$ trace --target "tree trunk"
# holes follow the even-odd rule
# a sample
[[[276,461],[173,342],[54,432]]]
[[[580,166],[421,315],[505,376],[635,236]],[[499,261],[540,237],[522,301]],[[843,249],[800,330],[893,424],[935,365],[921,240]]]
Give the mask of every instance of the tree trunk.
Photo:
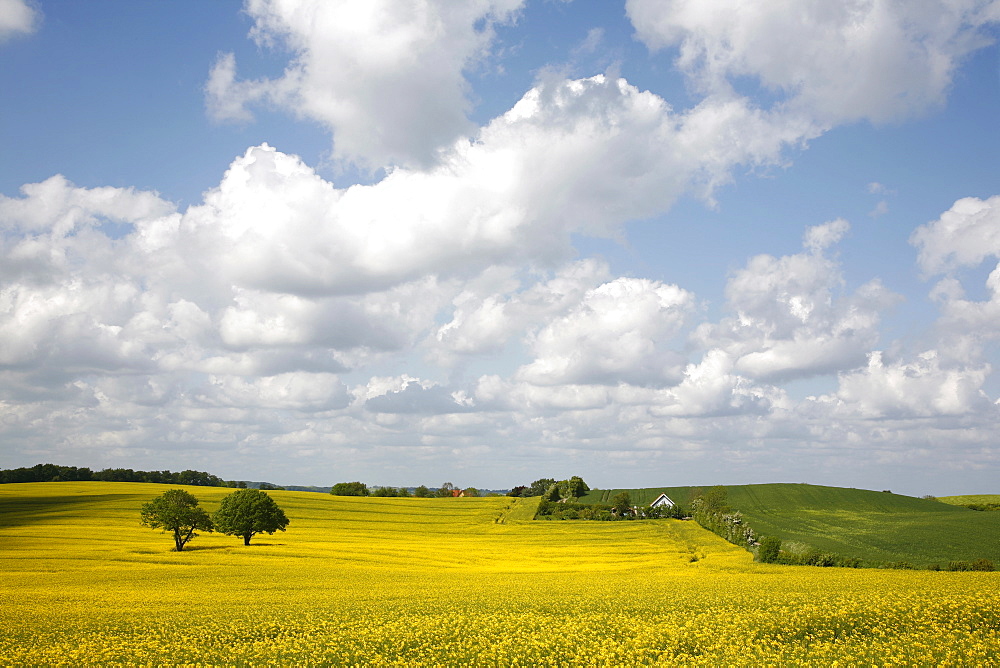
[[[243,536],[244,540],[244,545],[250,545],[250,541],[252,536],[252,534],[246,534]]]

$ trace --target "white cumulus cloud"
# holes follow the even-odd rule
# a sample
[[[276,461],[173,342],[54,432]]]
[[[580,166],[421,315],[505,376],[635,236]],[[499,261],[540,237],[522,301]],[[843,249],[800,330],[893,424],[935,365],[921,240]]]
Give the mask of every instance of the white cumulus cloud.
[[[811,228],[805,233],[804,244],[808,252],[778,258],[768,255],[752,257],[745,267],[731,275],[726,288],[727,305],[735,314],[715,324],[705,324],[697,330],[695,338],[707,347],[719,347],[735,357],[734,368],[752,378],[777,380],[829,373],[860,366],[879,338],[880,312],[900,299],[875,279],[859,287],[852,293],[844,294],[842,273],[839,263],[823,254],[823,250],[837,242],[850,229],[846,221],[838,220]]]
[[[678,66],[705,91],[726,90],[740,77],[753,77],[765,88],[783,96],[781,104],[789,115],[806,117],[824,127],[866,119],[877,123],[900,119],[942,104],[955,72],[964,56],[990,41],[984,26],[1000,19],[996,4],[991,0],[908,2],[904,0],[852,0],[832,3],[821,0],[780,0],[747,4],[738,0],[679,0],[667,3],[656,0],[627,0],[627,12],[640,40],[653,49],[675,46],[679,48]]]
[[[289,109],[300,116],[320,122],[332,131],[335,156],[376,168],[391,164],[430,164],[439,148],[450,145],[456,138],[473,130],[466,116],[471,107],[464,71],[489,54],[494,23],[512,21],[524,0],[476,0],[457,4],[443,0],[247,0],[246,11],[255,20],[252,35],[260,44],[287,49],[293,58],[280,79],[238,80],[233,54],[222,54],[211,71],[206,87],[208,112],[217,119],[246,121],[252,117],[246,106],[263,101]]]
[[[0,0],[0,42],[19,34],[31,34],[36,30],[42,14],[30,3],[25,0]]]
[[[619,278],[587,292],[579,304],[566,315],[552,321],[531,338],[530,345],[537,358],[517,371],[517,378],[538,385],[551,385],[580,383],[603,384],[658,382],[679,374],[680,357],[670,349],[670,343],[694,306],[694,296],[681,288],[645,279]]]
[[[988,257],[1000,258],[1000,194],[984,200],[973,197],[960,199],[937,220],[920,227],[911,235],[911,243],[920,249],[918,261],[922,270],[929,274],[944,273],[958,268],[979,265]]]
[[[921,353],[913,362],[898,361],[886,363],[878,350],[870,354],[867,368],[841,375],[836,398],[849,408],[868,418],[954,416],[997,409],[983,391],[982,386],[991,369],[989,365],[974,367],[951,367],[943,365],[935,350]]]

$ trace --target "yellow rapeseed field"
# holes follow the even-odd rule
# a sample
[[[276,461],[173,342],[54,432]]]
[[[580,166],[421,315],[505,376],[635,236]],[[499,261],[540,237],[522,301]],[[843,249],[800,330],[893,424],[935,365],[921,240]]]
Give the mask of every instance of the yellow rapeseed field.
[[[595,666],[667,665],[1000,666],[1000,573],[828,569],[754,564],[745,552],[685,521],[616,522],[530,522],[533,501],[501,498],[439,500],[350,498],[300,492],[271,492],[291,521],[288,532],[256,537],[248,548],[237,538],[206,533],[194,539],[183,553],[172,552],[171,537],[139,526],[139,507],[169,486],[96,482],[2,485],[0,495],[0,665],[122,665]],[[232,490],[187,487],[210,512]]]

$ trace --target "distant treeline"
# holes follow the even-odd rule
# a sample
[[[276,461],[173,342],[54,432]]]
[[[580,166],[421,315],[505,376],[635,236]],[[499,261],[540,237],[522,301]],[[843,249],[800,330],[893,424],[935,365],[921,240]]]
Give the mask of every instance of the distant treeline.
[[[0,484],[9,483],[75,481],[135,482],[222,487],[247,487],[246,483],[241,481],[226,481],[209,473],[191,470],[176,472],[166,470],[160,471],[139,471],[121,468],[109,468],[98,471],[85,467],[61,466],[50,464],[39,464],[34,466],[5,470],[0,469]]]

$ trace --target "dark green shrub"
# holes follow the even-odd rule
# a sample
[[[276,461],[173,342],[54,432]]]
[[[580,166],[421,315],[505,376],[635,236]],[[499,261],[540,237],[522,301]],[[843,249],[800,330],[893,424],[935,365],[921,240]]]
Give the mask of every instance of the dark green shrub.
[[[366,485],[358,480],[353,482],[342,482],[334,484],[331,489],[331,494],[338,496],[369,496],[369,491]]]
[[[915,566],[911,563],[906,561],[899,561],[897,562],[888,562],[883,564],[883,568],[905,570],[915,570]]]
[[[776,563],[780,554],[781,542],[779,538],[772,536],[766,536],[761,542],[759,550],[759,561],[763,563]]]
[[[632,504],[630,496],[627,492],[621,492],[612,499],[612,509],[616,514],[623,515],[632,511]]]
[[[822,567],[832,567],[836,565],[837,559],[835,555],[828,553],[821,553],[814,556],[812,560],[812,565]]]
[[[995,570],[993,562],[985,558],[981,558],[973,561],[970,565],[970,570],[975,571],[993,572]]]

